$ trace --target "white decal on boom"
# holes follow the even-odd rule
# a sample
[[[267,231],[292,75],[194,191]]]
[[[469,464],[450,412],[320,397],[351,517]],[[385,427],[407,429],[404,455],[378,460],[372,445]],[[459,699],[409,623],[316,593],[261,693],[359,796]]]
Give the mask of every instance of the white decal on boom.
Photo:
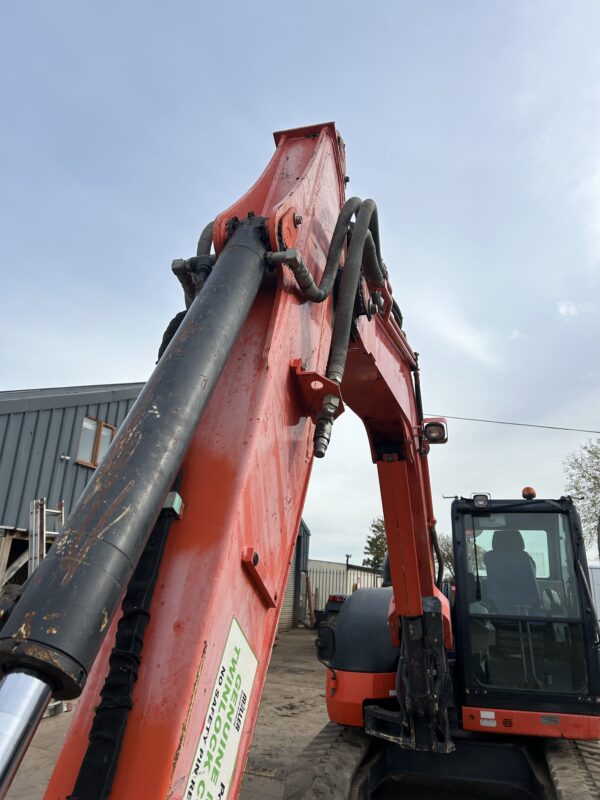
[[[258,662],[235,617],[232,622],[213,689],[204,725],[201,734],[184,796],[186,800],[227,800],[235,765],[247,709],[257,668]]]

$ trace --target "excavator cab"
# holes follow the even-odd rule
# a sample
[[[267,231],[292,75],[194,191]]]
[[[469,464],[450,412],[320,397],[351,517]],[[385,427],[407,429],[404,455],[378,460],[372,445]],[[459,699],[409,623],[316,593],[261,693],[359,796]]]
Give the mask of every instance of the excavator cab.
[[[454,500],[452,514],[457,590],[454,608],[457,664],[461,667],[453,682],[463,709],[464,729],[548,736],[582,736],[589,725],[596,727],[600,696],[600,678],[598,648],[598,626],[587,580],[587,563],[579,518],[571,499],[549,500],[492,500],[486,495],[477,495],[470,499]]]

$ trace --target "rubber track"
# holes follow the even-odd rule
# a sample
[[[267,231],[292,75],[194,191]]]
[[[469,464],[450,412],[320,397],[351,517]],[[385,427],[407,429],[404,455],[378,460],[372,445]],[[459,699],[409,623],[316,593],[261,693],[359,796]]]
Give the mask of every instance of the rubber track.
[[[342,727],[330,722],[305,748],[288,774],[283,796],[284,800],[354,800],[356,787],[354,780],[366,759],[370,744],[369,738],[362,731]],[[600,800],[600,742],[580,740],[548,739],[545,746],[547,764],[555,793],[555,800]]]
[[[356,729],[345,728],[334,723],[329,723],[305,748],[288,774],[283,796],[284,800],[352,800],[353,779],[369,751],[370,741],[366,734]]]
[[[600,800],[600,742],[595,741],[551,739],[546,741],[546,756],[548,767],[555,791],[557,800]]]

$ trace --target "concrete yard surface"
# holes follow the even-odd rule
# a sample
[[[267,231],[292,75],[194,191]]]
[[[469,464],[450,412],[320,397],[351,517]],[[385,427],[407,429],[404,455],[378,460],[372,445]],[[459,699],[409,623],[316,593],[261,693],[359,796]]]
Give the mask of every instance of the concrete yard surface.
[[[287,768],[327,722],[324,693],[325,669],[316,659],[314,646],[315,632],[300,628],[282,634],[273,652],[252,745],[247,762],[240,800],[275,800],[282,797]],[[7,800],[41,800],[72,717],[70,712],[43,720],[7,796]]]
[[[317,661],[314,643],[316,636],[315,631],[299,628],[281,635],[273,652],[252,745],[249,754],[239,800],[258,800],[262,798],[282,798],[287,769],[310,741],[328,722],[325,704],[325,668]]]

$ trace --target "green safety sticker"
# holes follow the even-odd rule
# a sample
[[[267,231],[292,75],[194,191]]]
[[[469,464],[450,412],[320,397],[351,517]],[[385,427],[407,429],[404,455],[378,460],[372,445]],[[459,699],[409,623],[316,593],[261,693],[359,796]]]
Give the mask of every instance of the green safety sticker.
[[[258,662],[235,617],[232,622],[212,692],[203,729],[201,733],[184,796],[186,800],[226,800],[228,796]]]

